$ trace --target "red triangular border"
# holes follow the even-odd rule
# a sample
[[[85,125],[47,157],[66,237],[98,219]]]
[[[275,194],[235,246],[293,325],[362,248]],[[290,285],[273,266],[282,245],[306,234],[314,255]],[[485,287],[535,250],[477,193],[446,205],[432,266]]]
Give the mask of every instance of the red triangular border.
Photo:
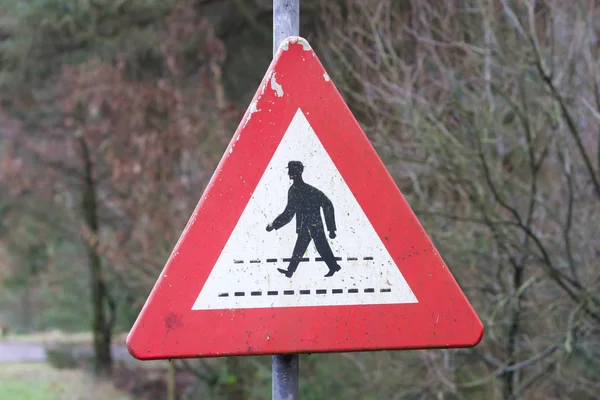
[[[131,354],[140,359],[351,351],[366,350],[432,348],[472,346],[479,342],[483,334],[483,326],[357,122],[307,42],[303,38],[291,37],[284,42],[268,70],[251,104],[130,333],[127,342]],[[411,304],[240,309],[224,310],[191,310],[195,301],[298,108],[302,110],[325,148],[419,301]],[[278,86],[270,84],[274,75],[283,92],[277,93]]]

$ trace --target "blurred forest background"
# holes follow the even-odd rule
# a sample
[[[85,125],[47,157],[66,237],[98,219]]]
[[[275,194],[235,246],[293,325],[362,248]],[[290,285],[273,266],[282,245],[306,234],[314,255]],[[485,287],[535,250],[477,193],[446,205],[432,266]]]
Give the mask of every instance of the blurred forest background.
[[[600,399],[600,2],[593,0],[301,0],[301,34],[309,40],[486,326],[482,344],[472,349],[314,355],[302,356],[300,390],[302,399]],[[129,330],[228,143],[272,58],[272,0],[0,0],[0,323],[16,334],[59,329],[65,332],[93,331],[94,373],[107,377],[118,373],[109,351],[113,336]],[[270,399],[270,357],[177,361],[175,367],[193,377],[181,397],[213,399]]]

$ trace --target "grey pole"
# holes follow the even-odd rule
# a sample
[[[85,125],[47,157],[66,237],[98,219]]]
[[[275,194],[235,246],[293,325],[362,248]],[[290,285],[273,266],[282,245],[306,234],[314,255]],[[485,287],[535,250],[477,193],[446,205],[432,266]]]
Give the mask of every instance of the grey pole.
[[[298,354],[292,354],[290,355],[274,355],[272,362],[272,400],[298,400],[298,378],[299,358]]]
[[[279,46],[284,39],[290,36],[295,36],[299,35],[299,0],[273,0],[273,54],[275,54]]]
[[[298,379],[299,357],[296,353],[291,355],[274,355],[272,362],[272,400],[298,400]],[[290,36],[295,36],[299,35],[299,0],[273,0],[273,56],[284,39]]]

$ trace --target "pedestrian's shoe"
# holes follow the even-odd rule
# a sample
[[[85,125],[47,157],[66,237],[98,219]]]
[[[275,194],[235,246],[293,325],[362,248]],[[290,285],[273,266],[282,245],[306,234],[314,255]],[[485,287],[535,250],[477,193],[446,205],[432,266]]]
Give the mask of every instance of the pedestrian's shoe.
[[[341,270],[341,267],[338,265],[332,269],[330,269],[328,273],[325,275],[323,276],[327,277],[330,277],[334,275],[334,273]]]
[[[285,275],[286,277],[291,278],[293,274],[294,273],[285,269],[279,268],[277,270],[281,273]]]

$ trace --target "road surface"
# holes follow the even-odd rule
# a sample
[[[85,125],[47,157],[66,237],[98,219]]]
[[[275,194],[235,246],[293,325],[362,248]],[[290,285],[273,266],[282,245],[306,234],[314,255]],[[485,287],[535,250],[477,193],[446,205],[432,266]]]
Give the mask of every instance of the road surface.
[[[42,362],[46,361],[46,347],[51,347],[51,345],[36,343],[9,341],[0,341],[0,363],[21,362]],[[92,357],[93,352],[90,344],[76,344],[71,349],[72,354],[77,358],[85,358]],[[112,351],[113,359],[125,361],[135,360],[128,352],[124,345],[112,345]]]
[[[29,362],[34,361],[41,362],[46,360],[46,351],[43,345],[36,343],[10,342],[11,341],[0,341],[0,363],[15,362]]]

